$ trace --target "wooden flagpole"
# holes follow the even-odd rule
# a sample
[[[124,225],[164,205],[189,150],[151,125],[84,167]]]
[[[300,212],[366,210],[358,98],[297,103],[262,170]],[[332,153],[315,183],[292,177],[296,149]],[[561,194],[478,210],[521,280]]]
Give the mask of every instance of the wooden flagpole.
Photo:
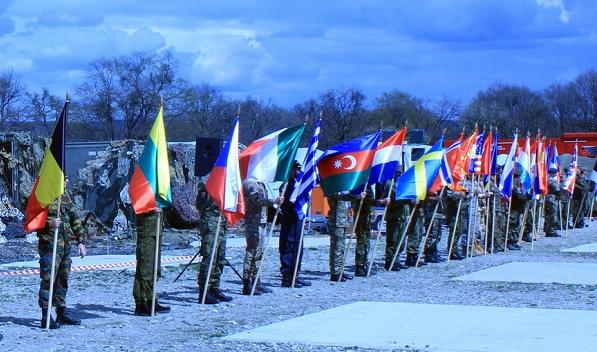
[[[291,287],[295,288],[294,287],[298,274],[298,270],[300,258],[302,250],[303,239],[305,223],[306,223],[306,217],[308,216],[304,216],[303,220],[302,218],[301,228],[298,245],[298,247],[296,250],[296,257],[294,267],[293,276],[291,284]]]
[[[509,228],[510,224],[509,222],[511,214],[512,199],[513,197],[512,193],[513,183],[514,180],[512,180],[512,183],[510,189],[509,203],[508,210],[506,227],[505,238],[504,248],[504,252],[507,252],[507,248],[509,233]]]
[[[565,231],[565,238],[567,238],[568,229],[569,227],[570,209],[570,205],[572,198],[573,197],[569,197],[567,204],[566,218]]]
[[[591,202],[591,205],[588,217],[588,221],[591,222],[592,222],[592,217],[594,204],[596,200],[594,197],[593,202]]]
[[[253,296],[255,291],[265,258],[270,238],[271,238],[278,217],[280,210],[281,203],[276,210],[271,226],[264,243],[263,250],[260,263],[259,264],[258,269],[253,282],[250,294],[250,296]],[[280,194],[284,195],[288,184],[286,181]]]
[[[452,232],[452,235],[448,250],[448,255],[447,262],[449,262],[452,254],[452,250],[456,235],[456,232],[458,228],[459,215],[460,215],[462,203],[462,198],[460,198],[458,204],[456,215],[455,217],[454,228]]]
[[[399,242],[397,245],[396,249],[391,262],[390,264],[390,268],[392,268],[397,258],[399,251],[400,253],[400,248],[404,242],[405,236],[407,236],[408,229],[412,221],[415,211],[418,206],[418,203],[414,205],[407,222]]]
[[[559,215],[560,229],[560,230],[564,230],[563,223],[563,218],[562,207],[561,200],[558,200]]]
[[[54,229],[53,242],[52,258],[51,269],[50,282],[48,303],[46,319],[45,326],[46,329],[50,329],[51,312],[51,308],[53,304],[53,298],[54,288],[56,269],[56,265],[57,247],[59,226]],[[61,213],[61,195],[58,198],[58,203],[57,214],[56,219],[60,219]]]
[[[376,238],[369,262],[367,273],[367,277],[370,277],[371,269],[375,256],[379,240],[381,236],[381,229],[386,216],[387,210],[389,206],[389,203],[384,206],[384,208],[379,228],[378,229]],[[395,180],[396,179],[392,178],[391,181],[388,194],[388,198],[390,198],[391,197],[392,189],[394,185]],[[386,238],[387,236],[387,231],[386,233]],[[391,272],[391,267],[390,270]]]
[[[160,237],[161,227],[161,219],[162,211],[159,207],[156,211],[157,219],[156,234],[156,238],[154,254],[153,282],[152,295],[151,312],[151,316],[155,316],[155,308],[157,296],[157,280],[159,264]]]
[[[525,207],[525,210],[523,214],[523,220],[520,227],[517,242],[519,244],[521,244],[523,235],[524,233],[526,221],[528,213],[530,207],[530,203],[528,201]],[[537,199],[536,201],[535,199],[535,205],[536,203]]]
[[[366,194],[364,198],[363,196],[360,200],[357,212],[354,217],[353,225],[350,232],[350,236],[348,241],[345,246],[343,259],[341,268],[338,280],[338,282],[341,282],[345,268],[345,264],[348,253],[353,236],[355,235],[356,229],[362,208],[363,203],[366,196]],[[365,184],[364,191],[362,192],[366,193],[368,185],[368,180]]]
[[[201,304],[205,304],[205,301],[210,279],[212,266],[213,266],[213,263],[217,249],[218,245],[218,239],[220,231],[221,222],[222,216],[223,215],[219,214],[216,233],[214,239],[212,251],[210,257],[207,274],[205,279],[204,286],[202,294]]]
[[[430,221],[429,225],[427,229],[421,245],[418,250],[418,252],[416,258],[415,268],[417,268],[419,264],[419,259],[422,252],[424,255],[424,250],[426,242],[429,236],[438,208],[441,202],[441,198],[443,195],[445,187],[442,187],[442,189],[438,197],[438,199],[432,215]]]
[[[581,202],[578,210],[574,220],[574,224],[573,228],[576,228],[579,219],[582,214],[582,209],[587,193],[585,192],[584,191],[583,196],[581,199]]]

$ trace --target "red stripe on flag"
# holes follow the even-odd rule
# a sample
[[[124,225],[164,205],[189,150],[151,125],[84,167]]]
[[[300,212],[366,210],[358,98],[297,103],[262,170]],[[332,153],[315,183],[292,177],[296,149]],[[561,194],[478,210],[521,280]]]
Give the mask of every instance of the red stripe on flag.
[[[137,165],[132,176],[129,186],[129,193],[131,197],[132,205],[136,214],[146,213],[157,209],[157,205],[154,193],[148,181],[145,177],[139,165]]]
[[[251,157],[259,151],[263,145],[270,141],[272,139],[265,139],[263,140],[258,140],[252,143],[245,149],[239,154],[239,166],[242,180],[247,177],[248,169]]]
[[[364,151],[359,151],[355,152],[331,155],[321,160],[318,164],[318,170],[322,179],[331,176],[348,172],[353,172],[364,171],[370,168],[372,160],[376,150],[366,150]]]
[[[38,176],[33,187],[26,209],[25,214],[25,219],[24,230],[27,232],[32,232],[45,227],[46,222],[48,213],[47,207],[42,207],[39,203],[35,195],[39,180],[39,176]]]

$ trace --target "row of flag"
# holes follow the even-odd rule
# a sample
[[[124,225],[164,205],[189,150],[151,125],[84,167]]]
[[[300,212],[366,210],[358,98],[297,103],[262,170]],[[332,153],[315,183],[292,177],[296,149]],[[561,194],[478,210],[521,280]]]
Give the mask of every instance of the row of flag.
[[[403,128],[380,144],[381,131],[341,143],[327,149],[320,158],[316,158],[321,123],[318,119],[300,171],[296,177],[295,188],[290,197],[301,220],[306,216],[313,188],[319,183],[325,194],[363,190],[367,185],[382,184],[395,177],[397,169],[403,165],[403,150],[407,129]],[[304,124],[279,130],[255,141],[239,153],[239,116],[234,119],[227,142],[217,159],[206,183],[207,191],[230,224],[234,224],[244,217],[244,201],[241,179],[253,179],[263,182],[288,181],[304,129]],[[464,138],[464,131],[447,149],[443,149],[443,136],[418,160],[395,180],[394,199],[422,200],[431,192],[438,192],[444,185],[456,190],[463,189],[462,182],[467,175],[477,175],[486,179],[497,174],[498,135],[491,130],[482,132],[476,128],[469,137]],[[130,182],[129,191],[134,211],[138,214],[169,206],[172,202],[166,135],[163,117],[163,107],[160,108]],[[50,147],[47,152],[27,206],[25,229],[30,232],[45,226],[48,206],[64,192],[64,157],[65,129],[69,103],[67,101],[57,122]],[[502,196],[510,198],[514,169],[519,168],[525,190],[530,194],[547,194],[547,168],[560,168],[556,145],[546,145],[539,134],[533,144],[528,135],[523,147],[518,147],[518,137],[515,136],[500,178],[499,186]],[[577,145],[571,166],[573,171],[565,182],[566,191],[573,192],[577,167]]]

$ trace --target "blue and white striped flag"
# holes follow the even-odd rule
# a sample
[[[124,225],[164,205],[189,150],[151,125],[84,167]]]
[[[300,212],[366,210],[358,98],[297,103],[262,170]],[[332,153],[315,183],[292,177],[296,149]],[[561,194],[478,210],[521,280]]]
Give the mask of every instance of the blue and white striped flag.
[[[500,180],[499,188],[502,196],[505,198],[509,199],[511,195],[515,165],[516,161],[517,139],[517,135],[515,134],[509,154],[505,164],[503,170]]]
[[[297,176],[294,190],[289,200],[294,203],[298,217],[302,220],[307,214],[310,199],[312,191],[318,181],[318,178],[316,170],[316,153],[318,145],[320,129],[321,119],[318,119],[309,147],[304,160],[302,171]]]

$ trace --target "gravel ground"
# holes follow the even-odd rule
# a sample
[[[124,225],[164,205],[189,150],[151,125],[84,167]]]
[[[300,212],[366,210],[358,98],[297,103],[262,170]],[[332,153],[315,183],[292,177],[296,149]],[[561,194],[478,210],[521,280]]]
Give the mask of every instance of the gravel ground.
[[[172,282],[181,268],[169,266],[163,270],[163,277],[158,284],[161,303],[172,306],[172,312],[154,317],[137,317],[133,315],[132,285],[134,272],[130,270],[71,273],[68,303],[84,321],[79,327],[63,327],[58,330],[47,332],[38,328],[40,313],[37,303],[38,277],[0,277],[0,351],[56,351],[66,347],[89,351],[136,351],[140,350],[163,351],[329,351],[362,350],[356,347],[351,348],[294,344],[252,343],[225,341],[221,337],[287,319],[357,301],[376,301],[548,308],[588,310],[597,310],[597,287],[586,285],[530,284],[495,282],[467,282],[450,280],[457,276],[512,261],[553,262],[595,262],[595,255],[561,254],[559,249],[597,241],[597,222],[593,222],[589,228],[569,231],[569,238],[543,238],[537,242],[532,253],[527,243],[522,250],[477,257],[457,262],[431,264],[424,267],[393,272],[380,271],[369,279],[357,278],[345,283],[330,283],[328,271],[328,247],[306,247],[303,263],[303,276],[313,282],[313,286],[299,289],[280,288],[279,263],[275,249],[270,249],[264,268],[263,282],[273,287],[274,293],[255,297],[240,296],[241,282],[230,268],[225,268],[222,287],[234,297],[233,302],[211,306],[203,306],[197,303],[196,267],[191,267],[176,284]],[[240,271],[243,252],[242,248],[228,250],[228,256],[235,267]],[[163,254],[176,255],[194,254],[194,249],[165,250]],[[382,251],[378,249],[378,265],[382,266]],[[404,351],[420,350],[405,344]]]

